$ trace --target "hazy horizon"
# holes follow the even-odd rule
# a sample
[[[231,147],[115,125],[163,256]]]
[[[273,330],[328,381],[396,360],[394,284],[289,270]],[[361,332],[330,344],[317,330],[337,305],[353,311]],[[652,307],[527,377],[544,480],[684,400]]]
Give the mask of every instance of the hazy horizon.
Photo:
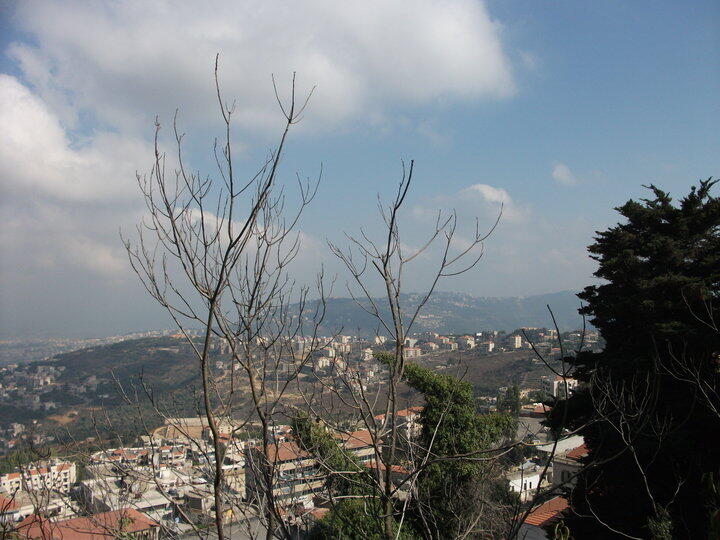
[[[111,328],[108,332],[85,330],[77,330],[70,332],[63,332],[61,327],[40,331],[10,332],[5,327],[0,334],[0,340],[7,341],[25,341],[66,338],[71,339],[95,339],[149,332],[156,332],[177,329],[168,318],[163,323],[164,313],[159,311],[155,322],[150,321],[144,326],[125,326],[118,326],[114,332]],[[479,300],[500,300],[541,298],[570,294],[574,295],[580,291],[576,290],[568,290],[548,292],[534,295],[518,296],[481,296],[463,292],[439,290],[434,293],[437,298],[446,295],[467,295]],[[353,300],[348,296],[333,295],[326,300]],[[574,330],[581,327],[580,323],[576,327],[567,327],[562,330]],[[417,291],[411,291],[402,294],[413,295],[422,293]],[[546,327],[552,325],[549,319]],[[496,328],[502,330],[509,330],[502,328]],[[189,328],[195,328],[191,324]]]

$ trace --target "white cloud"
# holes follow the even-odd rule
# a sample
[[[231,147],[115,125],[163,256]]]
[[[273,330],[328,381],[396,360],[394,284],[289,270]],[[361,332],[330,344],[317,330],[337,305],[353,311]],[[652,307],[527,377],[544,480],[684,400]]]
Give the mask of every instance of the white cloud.
[[[413,0],[353,2],[307,1],[301,5],[272,0],[221,0],[212,4],[133,0],[106,2],[31,0],[14,4],[12,25],[28,40],[12,44],[4,53],[17,64],[21,78],[0,74],[0,209],[5,227],[0,231],[0,273],[7,290],[0,302],[30,313],[48,300],[35,291],[38,283],[46,284],[58,306],[71,297],[96,294],[110,282],[117,285],[117,296],[129,302],[133,282],[117,232],[138,222],[143,209],[135,181],[135,169],[147,170],[153,154],[148,140],[156,114],[166,126],[179,106],[182,124],[191,133],[207,134],[205,129],[219,124],[212,69],[215,53],[221,52],[221,85],[229,101],[236,100],[236,126],[273,135],[280,119],[269,76],[275,73],[281,95],[287,95],[290,75],[297,71],[299,95],[317,85],[304,125],[310,130],[334,130],[363,121],[378,131],[408,116],[408,109],[450,102],[505,99],[516,92],[512,70],[502,43],[500,26],[492,20],[482,0]],[[299,269],[318,265],[325,245],[308,233],[300,233],[304,244],[297,259]],[[417,123],[418,133],[441,145],[446,137],[427,122]],[[474,211],[494,213],[498,205],[478,192]],[[505,216],[510,220],[517,205],[507,198]]]
[[[575,185],[580,181],[578,177],[573,173],[567,165],[561,162],[557,162],[553,165],[552,172],[552,176],[554,180],[560,184],[567,186]]]
[[[131,222],[137,218],[135,214],[105,208],[101,211],[90,211],[81,207],[66,208],[52,201],[14,198],[3,202],[2,211],[4,226],[0,234],[0,248],[3,252],[2,279],[7,284],[21,280],[32,279],[40,281],[51,280],[59,284],[70,275],[79,276],[100,276],[104,278],[127,279],[129,266],[117,234],[117,227],[121,221]],[[68,291],[59,288],[58,295]]]
[[[74,235],[66,238],[63,244],[67,254],[67,258],[66,263],[73,261],[83,261],[86,268],[94,272],[110,277],[118,277],[127,274],[128,266],[127,258],[124,252],[117,244],[113,246],[85,236]]]
[[[472,185],[467,188],[463,189],[461,193],[466,194],[478,193],[484,199],[490,202],[505,203],[511,203],[511,199],[506,190],[488,185],[479,183]]]
[[[497,99],[513,95],[515,88],[511,69],[501,42],[498,25],[491,19],[483,2],[475,0],[456,0],[441,3],[430,0],[347,2],[309,1],[299,5],[275,1],[229,0],[213,3],[173,3],[130,0],[109,3],[38,0],[18,3],[16,19],[21,28],[33,36],[35,44],[16,43],[9,50],[30,82],[67,124],[82,110],[113,126],[147,125],[157,112],[166,117],[179,105],[185,118],[216,121],[217,109],[213,99],[212,64],[216,52],[222,53],[221,76],[226,95],[237,100],[239,120],[250,126],[267,126],[276,123],[279,115],[271,92],[270,73],[275,73],[284,92],[291,72],[297,71],[301,92],[317,84],[308,121],[316,127],[334,127],[349,120],[383,118],[391,105],[424,104],[440,99]]]
[[[499,210],[500,205],[502,205],[502,216],[501,221],[518,222],[524,221],[529,213],[529,208],[523,205],[516,204],[505,189],[496,187],[486,184],[479,183],[470,186],[460,191],[457,198],[475,204],[484,203],[484,206],[495,206]]]
[[[438,147],[448,147],[451,142],[451,137],[447,134],[440,131],[435,127],[431,121],[427,120],[422,120],[418,125],[416,129],[417,133],[421,135],[431,142],[434,145]]]
[[[99,132],[84,145],[73,145],[61,122],[45,103],[14,77],[0,74],[0,172],[0,185],[3,193],[2,210],[4,226],[0,236],[0,247],[4,254],[3,279],[14,279],[28,273],[34,275],[50,272],[56,277],[67,271],[83,271],[105,276],[119,276],[128,270],[117,234],[119,224],[137,221],[139,201],[134,168],[150,155],[150,148],[142,142],[113,133]]]
[[[501,223],[524,223],[530,215],[530,206],[523,204],[517,204],[505,189],[481,183],[471,185],[456,192],[432,198],[429,202],[413,206],[411,210],[412,216],[422,222],[435,221],[439,208],[446,212],[455,210],[459,216],[463,216],[465,220],[471,220],[476,217],[490,226],[497,218],[502,207]]]
[[[0,182],[5,192],[18,192],[68,201],[116,200],[136,195],[135,168],[141,163],[140,159],[151,155],[149,148],[138,140],[108,132],[98,132],[88,144],[73,147],[57,116],[50,110],[44,102],[12,76],[0,74],[0,125],[4,126],[0,132]]]

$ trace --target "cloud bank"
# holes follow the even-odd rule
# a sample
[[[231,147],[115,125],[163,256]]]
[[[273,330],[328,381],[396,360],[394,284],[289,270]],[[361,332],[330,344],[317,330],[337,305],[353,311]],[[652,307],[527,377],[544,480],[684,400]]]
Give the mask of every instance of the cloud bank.
[[[185,130],[195,133],[216,125],[218,116],[212,69],[215,53],[221,53],[221,78],[224,94],[234,101],[239,126],[261,134],[275,133],[280,118],[269,75],[275,74],[280,94],[286,96],[293,71],[298,73],[298,95],[316,88],[303,129],[318,132],[348,131],[348,126],[390,124],[409,110],[445,103],[506,99],[515,93],[513,74],[502,40],[502,27],[490,17],[484,2],[473,0],[340,3],[310,0],[301,7],[278,1],[222,1],[211,3],[128,0],[105,2],[31,0],[15,4],[10,21],[24,38],[2,51],[17,68],[18,77],[0,73],[0,176],[2,217],[0,277],[4,285],[0,300],[0,328],[11,331],[35,325],[42,312],[44,329],[64,333],[73,323],[92,330],[95,323],[110,326],[124,320],[117,330],[142,328],[148,324],[147,303],[129,271],[117,231],[138,222],[143,209],[135,183],[135,171],[147,169],[153,154],[148,135],[156,114],[167,121],[179,106]],[[313,264],[318,262],[321,243],[303,233]]]
[[[277,108],[270,90],[270,74],[275,73],[283,92],[293,71],[299,74],[299,91],[304,94],[317,85],[308,124],[318,129],[332,128],[351,120],[379,121],[389,115],[393,106],[423,105],[439,100],[497,99],[510,96],[516,91],[510,66],[502,46],[498,24],[491,19],[482,1],[458,0],[443,3],[427,0],[347,2],[309,1],[297,6],[277,1],[222,1],[209,4],[140,1],[101,2],[33,0],[19,3],[16,18],[19,26],[34,36],[36,44],[16,43],[8,51],[43,98],[63,113],[64,121],[77,121],[79,111],[89,111],[97,120],[117,127],[147,123],[147,115],[181,106],[185,117],[198,121],[216,116],[211,67],[216,53],[222,53],[222,87],[236,100],[239,119],[250,126],[272,127],[277,121]]]

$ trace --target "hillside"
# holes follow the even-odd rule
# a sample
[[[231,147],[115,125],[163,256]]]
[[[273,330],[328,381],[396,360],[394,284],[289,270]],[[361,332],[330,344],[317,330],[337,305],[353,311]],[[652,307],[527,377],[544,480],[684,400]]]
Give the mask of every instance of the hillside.
[[[101,381],[111,380],[113,376],[120,382],[126,383],[142,375],[147,382],[159,390],[172,389],[183,386],[196,376],[193,368],[196,364],[196,360],[192,354],[189,346],[181,339],[164,337],[127,340],[119,343],[83,349],[58,355],[52,361],[53,365],[65,367],[57,382],[73,384],[82,384],[87,382],[88,377],[94,376]]]
[[[197,371],[197,359],[184,339],[169,337],[130,339],[118,343],[87,348],[57,355],[53,359],[27,364],[28,374],[48,366],[55,369],[57,375],[53,383],[36,390],[42,403],[52,402],[55,406],[49,410],[24,410],[24,419],[40,419],[46,429],[64,440],[66,430],[79,439],[94,435],[112,425],[111,433],[133,436],[143,433],[143,426],[138,424],[139,409],[146,423],[152,427],[161,423],[161,419],[150,405],[145,389],[156,399],[158,405],[172,415],[194,414],[198,405],[197,393],[200,383]],[[138,401],[138,406],[128,404],[119,389],[118,382],[130,401]],[[58,432],[54,431],[58,424],[63,428]]]
[[[92,347],[57,355],[52,360],[39,362],[34,365],[49,364],[64,368],[56,381],[65,391],[85,385],[88,393],[83,395],[91,401],[113,400],[112,396],[117,396],[116,380],[123,384],[136,383],[141,373],[145,382],[157,392],[188,389],[197,385],[197,362],[185,340],[169,337],[157,337],[128,340],[109,345]],[[476,332],[484,329],[511,330],[521,327],[546,327],[552,324],[546,306],[552,307],[561,330],[572,330],[581,326],[581,320],[577,313],[578,302],[573,292],[566,291],[547,295],[510,298],[483,298],[457,293],[436,293],[424,308],[413,329],[415,332],[432,331],[451,334]],[[322,331],[328,335],[337,331],[363,336],[371,335],[376,331],[377,322],[348,298],[327,299],[327,311]],[[409,309],[422,299],[419,294],[408,294],[403,297],[403,304]],[[55,401],[64,402],[62,391],[55,391]]]
[[[473,333],[485,329],[510,331],[523,327],[552,327],[552,321],[547,309],[548,305],[552,308],[562,332],[582,327],[582,320],[577,311],[580,305],[575,292],[564,291],[556,293],[523,297],[477,297],[467,294],[447,292],[436,292],[424,307],[413,331],[417,332],[430,331],[453,334],[462,333]],[[327,302],[327,311],[323,328],[326,333],[333,333],[342,328],[345,333],[364,336],[371,335],[376,331],[377,321],[356,305],[354,300],[347,298],[329,298]],[[423,298],[418,293],[402,294],[403,304],[409,312]],[[367,308],[370,304],[366,299],[363,304]]]
[[[62,423],[71,419],[66,415],[73,411],[79,413],[73,424],[89,424],[88,411],[102,409],[114,410],[122,421],[123,398],[118,391],[117,382],[121,383],[127,393],[143,395],[140,380],[156,395],[172,400],[175,413],[193,413],[197,406],[198,375],[197,360],[184,340],[168,336],[126,340],[115,344],[96,346],[57,355],[49,360],[26,364],[26,380],[43,365],[57,367],[53,384],[36,388],[28,393],[1,404],[9,416],[39,419],[51,417]],[[573,292],[567,292],[520,298],[480,298],[458,293],[436,293],[425,307],[414,328],[413,332],[434,331],[447,334],[472,333],[488,329],[511,330],[521,327],[546,327],[552,324],[546,306],[552,306],[561,330],[575,329],[582,325],[577,313],[578,302]],[[469,372],[468,377],[479,392],[492,393],[497,386],[519,381],[532,368],[528,352],[485,356],[475,353],[463,355]],[[329,335],[336,332],[367,337],[375,332],[377,323],[349,298],[334,298],[327,301],[326,323],[320,332]],[[50,410],[18,408],[33,395],[43,402],[52,402],[54,408]],[[441,353],[423,359],[443,370],[452,362]],[[419,294],[408,294],[401,298],[406,309],[410,309],[422,299]],[[215,360],[226,360],[213,348],[211,362],[215,372]],[[217,373],[221,380],[226,381],[228,374]],[[89,432],[91,425],[86,425],[82,432]]]

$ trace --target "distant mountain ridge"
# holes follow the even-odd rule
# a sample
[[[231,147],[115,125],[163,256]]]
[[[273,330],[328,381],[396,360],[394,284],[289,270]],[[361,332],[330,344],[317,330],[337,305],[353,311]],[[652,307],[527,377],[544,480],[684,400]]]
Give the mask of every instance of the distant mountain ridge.
[[[477,297],[469,294],[450,292],[436,292],[423,308],[413,328],[414,332],[433,331],[441,333],[472,333],[488,329],[509,331],[523,327],[552,327],[553,323],[547,305],[552,309],[561,331],[574,330],[582,327],[582,319],[578,312],[580,302],[574,291],[563,291],[555,293],[520,297]],[[326,302],[326,313],[322,330],[328,334],[342,329],[345,334],[370,335],[377,331],[377,321],[362,309],[350,298],[328,298]],[[418,293],[402,294],[402,302],[408,312],[421,301],[422,295]],[[367,308],[371,304],[365,299],[362,305]],[[383,300],[377,299],[377,304],[384,307]],[[384,316],[390,315],[385,311]]]

